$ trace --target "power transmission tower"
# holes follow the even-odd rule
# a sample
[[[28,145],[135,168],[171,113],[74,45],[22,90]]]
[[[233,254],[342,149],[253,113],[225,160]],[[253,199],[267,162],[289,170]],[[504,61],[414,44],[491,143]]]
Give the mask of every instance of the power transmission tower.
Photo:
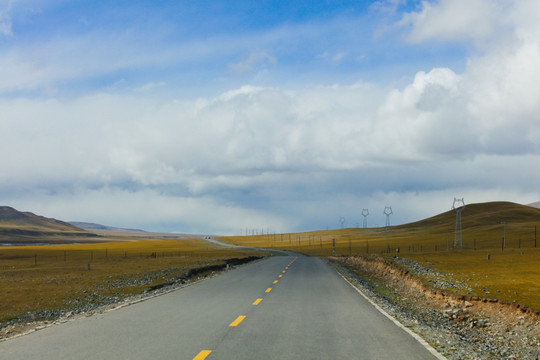
[[[363,220],[363,228],[367,228],[367,217],[369,214],[369,210],[367,209],[363,209],[362,211],[362,215],[364,219]]]
[[[464,199],[463,198],[459,199],[455,198],[453,203],[452,208],[456,213],[456,219],[455,226],[454,239],[453,248],[455,248],[459,245],[460,249],[461,248],[463,247],[462,242],[462,233],[461,214],[465,207]]]
[[[339,221],[340,221],[341,228],[345,227],[344,226],[345,221],[345,217],[341,217]]]
[[[393,214],[392,209],[390,206],[385,206],[384,212],[383,212],[386,216],[386,224],[385,224],[387,232],[390,228],[390,215]]]

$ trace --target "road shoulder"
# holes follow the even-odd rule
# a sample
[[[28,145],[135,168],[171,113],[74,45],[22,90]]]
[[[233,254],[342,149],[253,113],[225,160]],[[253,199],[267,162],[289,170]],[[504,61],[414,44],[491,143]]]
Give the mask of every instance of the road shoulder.
[[[420,336],[447,359],[513,359],[522,358],[537,359],[540,355],[540,339],[537,331],[540,326],[538,319],[529,319],[518,314],[511,321],[503,316],[503,310],[499,309],[488,317],[485,313],[476,313],[464,304],[452,303],[453,300],[433,301],[418,287],[409,287],[408,292],[404,292],[405,281],[393,275],[387,277],[364,273],[343,259],[327,259],[328,263],[350,283],[379,307],[406,327]],[[525,331],[522,336],[516,334]]]

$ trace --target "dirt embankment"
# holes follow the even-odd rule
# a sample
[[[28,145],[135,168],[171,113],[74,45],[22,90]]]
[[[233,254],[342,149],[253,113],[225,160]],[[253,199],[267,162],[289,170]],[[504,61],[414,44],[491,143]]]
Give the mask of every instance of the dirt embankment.
[[[449,359],[538,359],[540,355],[540,312],[516,304],[503,303],[493,299],[453,295],[443,290],[433,289],[425,285],[418,273],[434,270],[424,268],[412,260],[396,258],[391,261],[381,258],[370,259],[362,257],[336,257],[331,259],[344,266],[348,277],[355,278],[357,284],[373,296],[377,302],[386,303],[386,310],[399,319],[405,325],[411,327]],[[447,279],[447,288],[457,287]]]

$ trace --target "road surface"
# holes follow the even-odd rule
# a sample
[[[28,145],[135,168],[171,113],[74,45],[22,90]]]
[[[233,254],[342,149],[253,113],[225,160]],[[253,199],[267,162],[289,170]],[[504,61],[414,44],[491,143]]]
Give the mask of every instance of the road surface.
[[[0,359],[70,359],[197,359],[392,359],[432,359],[437,358],[411,336],[378,311],[321,259],[296,255],[276,256],[249,264],[173,292],[116,310],[57,325],[0,343]]]

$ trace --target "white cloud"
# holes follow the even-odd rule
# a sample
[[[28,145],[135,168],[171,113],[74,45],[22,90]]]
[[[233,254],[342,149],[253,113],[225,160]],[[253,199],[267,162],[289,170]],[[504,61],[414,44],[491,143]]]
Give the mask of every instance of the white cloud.
[[[375,208],[394,205],[396,222],[430,215],[456,196],[464,196],[468,202],[503,199],[526,202],[538,198],[540,194],[525,191],[539,175],[532,164],[540,160],[538,154],[527,157],[475,156],[463,163],[456,159],[443,160],[427,151],[422,159],[406,154],[419,153],[419,147],[434,136],[433,132],[423,131],[430,123],[423,124],[401,123],[387,113],[376,115],[377,104],[369,106],[370,85],[323,87],[299,93],[285,93],[276,89],[243,90],[232,96],[196,102],[162,103],[135,98],[100,96],[82,99],[69,106],[55,102],[33,105],[28,102],[20,103],[10,115],[11,123],[2,120],[7,141],[2,144],[3,151],[12,154],[1,159],[2,172],[10,176],[2,178],[2,201],[18,208],[68,220],[86,220],[121,226],[161,230],[230,233],[246,227],[270,227],[275,231],[297,229],[307,216],[316,220],[305,227],[337,227],[332,218],[343,215],[352,220],[360,206]],[[435,73],[417,75],[417,82],[396,95],[417,91],[414,86],[445,83],[447,77]],[[394,101],[400,106],[386,111],[400,113],[419,104],[421,96],[410,102]],[[513,177],[517,171],[524,176],[517,184]],[[34,121],[17,122],[27,116]],[[387,139],[400,135],[395,143]],[[449,124],[456,132],[460,125]],[[445,189],[429,190],[433,186]]]
[[[373,2],[370,6],[370,10],[376,11],[384,13],[392,13],[396,12],[399,7],[405,4],[407,0],[381,0]]]
[[[158,81],[160,82],[150,82],[137,87],[133,90],[140,92],[147,92],[152,91],[165,86],[167,85],[167,83],[163,81]]]
[[[348,53],[347,51],[339,51],[341,52],[333,53],[325,52],[316,56],[318,59],[322,59],[329,62],[334,65],[338,65],[343,59],[347,57]]]
[[[441,136],[432,136],[432,150],[438,148],[443,151],[453,142],[465,153],[474,156],[480,154],[519,154],[538,153],[540,136],[537,115],[540,110],[537,95],[540,91],[540,71],[536,65],[540,62],[540,25],[531,19],[540,17],[540,3],[528,1],[482,1],[470,2],[441,0],[437,2],[423,1],[421,11],[405,14],[399,24],[411,26],[406,37],[411,41],[466,41],[473,40],[482,52],[469,58],[466,69],[463,74],[452,76],[448,69],[445,82],[433,83],[432,78],[436,73],[441,75],[440,69],[433,69],[427,74],[420,72],[413,83],[401,91],[393,91],[388,98],[385,107],[396,107],[394,114],[398,115],[398,106],[403,117],[411,119],[409,125],[414,125],[415,130],[423,129],[418,123],[431,124],[423,138],[428,139],[430,134],[437,134],[436,128],[440,129]]]
[[[70,219],[81,210],[77,220],[107,221],[110,217],[116,226],[170,228],[175,221],[190,229],[212,229],[204,232],[228,232],[248,226],[261,227],[270,221],[274,229],[286,230],[300,225],[291,219],[299,212],[323,223],[340,211],[352,213],[361,202],[374,207],[390,203],[419,201],[418,208],[400,219],[415,220],[410,216],[422,216],[422,200],[431,199],[431,192],[440,193],[434,199],[464,195],[471,201],[507,191],[516,199],[525,201],[525,194],[537,199],[526,190],[538,175],[534,167],[527,167],[528,174],[517,185],[511,174],[539,160],[539,150],[521,146],[526,142],[538,143],[538,125],[524,122],[515,129],[511,118],[497,124],[481,122],[481,106],[470,111],[469,72],[459,75],[445,68],[418,73],[411,85],[388,92],[374,84],[320,86],[296,91],[247,86],[214,97],[187,101],[170,101],[104,94],[69,100],[4,100],[0,102],[0,130],[6,136],[1,148],[12,155],[0,159],[4,175],[0,177],[3,202],[15,201],[14,206],[31,209],[31,201],[47,215]],[[516,143],[492,148],[489,143],[508,136],[509,129],[514,131]],[[204,224],[204,213],[219,217],[211,227]],[[107,219],[98,216],[103,206],[108,209]],[[152,217],[144,212],[145,207],[152,212]]]
[[[254,71],[261,68],[265,68],[271,66],[275,66],[277,63],[277,59],[266,51],[256,50],[258,51],[252,51],[247,58],[239,62],[229,64],[229,71],[232,73],[237,75],[245,73]]]
[[[447,157],[462,156],[466,154],[474,156],[475,147],[474,142],[475,137],[470,119],[464,111],[460,92],[461,78],[449,69],[432,69],[429,73],[419,72],[415,77],[413,83],[400,90],[394,89],[388,95],[385,102],[378,110],[379,119],[379,126],[385,126],[389,130],[385,133],[388,143],[394,145],[385,147],[394,153],[399,153],[404,159],[432,161],[440,156]]]
[[[13,36],[12,27],[11,14],[12,10],[12,6],[13,0],[4,0],[0,2],[0,36]]]
[[[507,10],[506,2],[502,1],[480,0],[471,1],[465,0],[440,0],[436,1],[421,1],[421,11],[405,13],[398,25],[410,29],[406,38],[410,42],[422,42],[428,40],[445,40],[456,41],[471,40],[480,42],[491,36],[497,28],[504,25],[504,15]]]
[[[0,35],[8,36],[12,35],[11,24],[8,20],[6,20],[1,17],[0,18]]]

